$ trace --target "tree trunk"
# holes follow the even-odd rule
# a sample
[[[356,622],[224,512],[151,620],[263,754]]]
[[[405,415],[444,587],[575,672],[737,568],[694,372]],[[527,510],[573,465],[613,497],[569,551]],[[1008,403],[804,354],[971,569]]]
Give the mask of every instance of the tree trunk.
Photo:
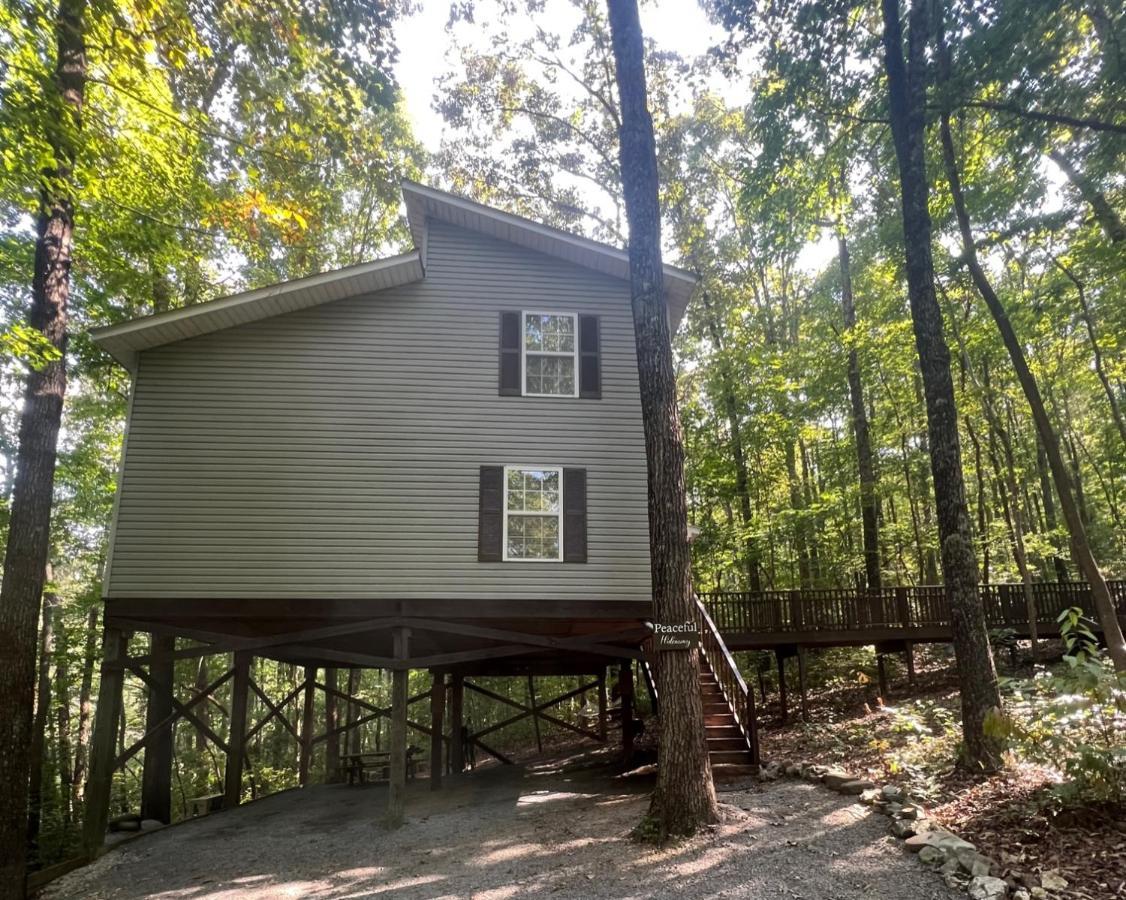
[[[621,110],[620,163],[629,231],[630,279],[643,421],[648,464],[648,495],[654,612],[658,623],[681,623],[694,620],[684,481],[684,450],[678,410],[661,256],[657,166],[652,121],[647,107],[643,43],[636,0],[609,0],[608,7]],[[658,670],[658,693],[662,700],[658,777],[649,812],[660,834],[692,834],[703,824],[718,821],[718,809],[705,741],[702,701],[698,683],[698,649],[663,654]]]
[[[66,629],[60,615],[55,663],[55,702],[57,735],[56,756],[60,789],[60,804],[63,821],[68,826],[72,820],[72,787],[73,781],[72,760],[69,655],[70,648]]]
[[[1053,497],[1051,479],[1042,441],[1037,438],[1037,469],[1041,492],[1045,524],[1048,531],[1054,533],[1057,526],[1055,503]],[[1055,576],[1058,582],[1067,582],[1070,577],[1065,560],[1057,554],[1053,553],[1052,560]],[[1054,545],[1054,536],[1052,541]]]
[[[868,421],[864,398],[858,356],[854,340],[849,340],[847,374],[859,476],[866,586],[871,590],[879,590],[882,586],[879,547],[878,514],[875,473]],[[842,226],[838,233],[838,256],[842,282],[842,309],[846,333],[854,332],[856,320],[848,245]]]
[[[91,701],[94,669],[97,661],[99,610],[98,605],[92,605],[87,616],[82,676],[79,694],[79,715],[75,746],[75,758],[73,774],[73,803],[77,805],[83,801],[84,796],[92,713]]]
[[[50,665],[55,652],[54,617],[59,602],[57,595],[45,591],[38,654],[37,692],[31,740],[28,803],[28,840],[30,861],[37,864],[39,831],[41,823],[43,768],[45,752],[45,732],[52,701],[51,694]]]
[[[750,500],[749,477],[743,444],[738,404],[734,389],[734,379],[731,375],[729,361],[725,356],[724,335],[707,291],[703,289],[700,296],[707,318],[708,328],[721,360],[720,372],[723,410],[728,421],[728,439],[735,471],[736,492],[744,534],[744,546],[749,590],[757,592],[762,590],[760,553],[753,533],[753,514]]]
[[[1126,450],[1126,423],[1117,396],[1106,371],[1102,354],[1086,294],[1086,288],[1082,281],[1067,267],[1060,260],[1053,256],[1053,262],[1072,283],[1076,287],[1081,308],[1082,316],[1092,349],[1095,371],[1103,387],[1120,437]]]
[[[964,487],[954,388],[942,317],[935,290],[925,155],[926,57],[929,34],[929,0],[911,0],[909,48],[906,65],[903,54],[903,35],[897,0],[882,0],[889,107],[900,178],[906,267],[911,311],[923,382],[929,432],[929,444],[945,589],[951,613],[953,641],[958,667],[966,761],[973,766],[992,769],[1000,765],[1000,747],[985,734],[985,720],[1001,703],[978,588],[978,576]]]
[[[1096,220],[1110,241],[1116,243],[1126,240],[1126,226],[1103,194],[1058,150],[1051,150],[1048,155],[1064,173],[1068,180],[1079,192],[1083,199],[1091,208]]]
[[[1014,370],[1031,408],[1032,416],[1046,454],[1079,567],[1090,586],[1095,607],[1111,658],[1117,671],[1126,671],[1126,644],[1109,588],[1093,554],[1074,496],[1070,476],[1063,461],[1058,438],[1050,420],[1036,380],[1029,368],[1024,351],[1003,305],[978,260],[970,222],[961,187],[949,116],[944,112],[939,121],[944,164],[963,245],[963,255],[975,287],[985,302],[1000,332]]]
[[[59,357],[28,373],[25,388],[0,599],[0,705],[5,711],[6,727],[0,730],[0,898],[23,896],[26,863],[29,756],[34,698],[36,637],[50,541],[49,534],[57,446],[66,382],[65,362],[74,214],[71,179],[76,155],[86,75],[84,32],[85,0],[60,0],[55,28],[57,54],[53,83],[45,81],[50,107],[43,124],[54,157],[45,170],[40,189],[29,324],[57,351]]]

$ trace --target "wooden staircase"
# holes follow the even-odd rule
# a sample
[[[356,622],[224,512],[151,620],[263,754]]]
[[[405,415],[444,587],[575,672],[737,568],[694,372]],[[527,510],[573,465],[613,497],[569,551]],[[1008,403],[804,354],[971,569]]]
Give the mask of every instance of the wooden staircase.
[[[726,771],[733,766],[751,766],[753,762],[752,752],[730,705],[727,701],[717,680],[705,656],[701,654],[699,680],[703,703],[705,728],[709,757],[714,771]]]
[[[748,689],[727,647],[705,607],[696,599],[696,618],[700,635],[699,682],[702,697],[707,746],[714,777],[753,774],[757,769],[759,758],[753,694]]]

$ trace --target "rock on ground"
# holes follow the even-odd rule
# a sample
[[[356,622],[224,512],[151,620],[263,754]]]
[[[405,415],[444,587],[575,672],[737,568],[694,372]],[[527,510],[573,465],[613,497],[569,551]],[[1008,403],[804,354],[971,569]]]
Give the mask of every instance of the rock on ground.
[[[835,900],[952,900],[966,896],[948,888],[889,836],[887,820],[850,799],[804,782],[781,782],[721,791],[727,820],[710,833],[660,849],[632,842],[627,834],[645,813],[652,782],[615,781],[606,769],[565,770],[555,764],[528,768],[500,767],[448,779],[442,792],[430,792],[425,781],[415,782],[408,791],[406,825],[388,832],[380,824],[386,796],[385,786],[323,786],[283,793],[239,808],[147,834],[48,886],[43,900],[182,898],[197,900],[388,897],[404,900],[471,897],[475,900],[511,900],[546,896],[584,900],[661,897]]]

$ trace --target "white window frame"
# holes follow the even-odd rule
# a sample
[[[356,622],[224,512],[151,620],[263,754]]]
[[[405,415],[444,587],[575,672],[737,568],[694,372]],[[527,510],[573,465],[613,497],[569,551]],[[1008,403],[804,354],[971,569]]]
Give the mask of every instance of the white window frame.
[[[547,563],[562,562],[564,557],[563,510],[563,467],[555,465],[515,464],[503,466],[503,497],[502,560],[506,562]],[[547,517],[552,514],[539,511],[509,511],[508,506],[508,476],[511,471],[524,471],[553,472],[558,474],[559,492],[559,500],[557,516],[558,522],[558,557],[552,558],[509,557],[508,550],[509,515]]]
[[[521,396],[553,398],[577,398],[579,394],[579,331],[578,314],[558,311],[522,310],[520,314],[521,378]],[[573,323],[573,351],[531,351],[534,355],[564,358],[571,357],[573,361],[573,391],[570,395],[562,394],[532,393],[527,390],[527,355],[529,351],[526,346],[526,320],[528,316],[549,316],[570,318]]]

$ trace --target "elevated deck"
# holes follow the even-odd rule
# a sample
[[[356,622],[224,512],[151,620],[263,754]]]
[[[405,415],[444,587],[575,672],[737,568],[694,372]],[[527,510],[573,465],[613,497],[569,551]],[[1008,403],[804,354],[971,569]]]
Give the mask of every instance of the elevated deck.
[[[903,642],[946,642],[952,639],[950,612],[944,588],[939,585],[886,588],[874,591],[851,589],[703,593],[699,594],[729,649],[734,651],[799,646],[849,646]],[[1064,609],[1079,606],[1093,619],[1094,609],[1089,587],[1083,582],[1033,584],[1039,635],[1059,635],[1057,618]],[[1029,621],[1022,584],[990,584],[979,587],[989,629],[1010,629],[1020,637],[1029,637]],[[1110,582],[1120,619],[1126,622],[1126,581]]]

